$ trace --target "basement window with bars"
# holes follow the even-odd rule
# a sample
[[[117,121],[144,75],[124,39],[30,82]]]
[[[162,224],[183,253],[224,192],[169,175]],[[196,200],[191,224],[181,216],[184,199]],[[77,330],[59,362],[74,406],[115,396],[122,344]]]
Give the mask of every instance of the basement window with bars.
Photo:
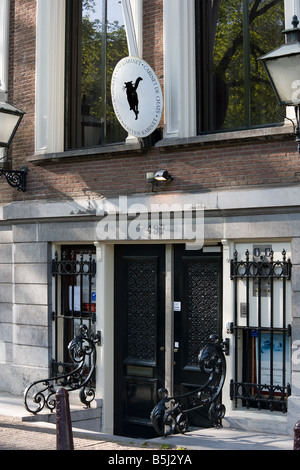
[[[96,305],[95,280],[96,272],[95,249],[94,245],[88,246],[61,246],[61,255],[56,252],[55,257],[52,261],[52,270],[54,293],[54,305],[52,317],[54,325],[54,357],[52,361],[52,374],[55,376],[68,373],[74,369],[74,364],[70,363],[70,359],[68,347],[69,343],[80,333],[80,328],[83,324],[87,327],[87,331],[91,333],[95,330],[96,312]]]
[[[271,245],[265,246],[258,245],[253,247],[253,255],[247,249],[244,259],[240,259],[237,250],[231,262],[231,278],[234,283],[234,321],[230,326],[230,331],[234,334],[235,350],[235,363],[234,376],[230,384],[230,397],[234,402],[236,407],[240,406],[265,410],[287,412],[287,398],[291,394],[290,383],[290,347],[291,327],[289,323],[289,299],[291,272],[292,265],[284,250],[279,259],[276,254],[276,259]]]

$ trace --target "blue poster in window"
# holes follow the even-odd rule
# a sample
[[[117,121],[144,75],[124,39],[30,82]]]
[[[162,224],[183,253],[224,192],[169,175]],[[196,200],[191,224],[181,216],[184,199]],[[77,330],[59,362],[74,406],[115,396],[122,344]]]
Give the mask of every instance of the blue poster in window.
[[[259,352],[260,353],[261,363],[261,384],[265,384],[270,385],[271,350],[272,347],[273,351],[273,385],[278,385],[282,386],[283,382],[283,362],[284,358],[283,351],[284,344],[283,337],[284,333],[273,333],[273,344],[271,344],[271,334],[268,332],[261,332],[261,348],[260,352],[258,351],[259,345],[258,339],[256,340],[257,350],[257,371],[258,369]],[[285,336],[285,381],[286,383],[290,382],[290,355],[289,338]]]

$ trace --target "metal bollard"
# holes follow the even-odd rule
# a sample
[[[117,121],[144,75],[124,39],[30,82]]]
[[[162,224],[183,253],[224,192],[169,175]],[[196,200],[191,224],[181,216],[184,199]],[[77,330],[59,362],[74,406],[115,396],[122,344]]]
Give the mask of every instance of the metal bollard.
[[[300,450],[300,421],[299,421],[295,424],[294,431],[294,445],[293,450]]]
[[[56,393],[56,450],[74,450],[73,438],[71,420],[69,401],[69,396],[67,390],[61,387]]]

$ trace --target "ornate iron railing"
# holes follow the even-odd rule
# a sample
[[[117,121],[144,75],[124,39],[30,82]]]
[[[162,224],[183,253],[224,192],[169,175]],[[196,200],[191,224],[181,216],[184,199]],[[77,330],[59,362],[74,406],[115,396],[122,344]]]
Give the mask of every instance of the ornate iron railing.
[[[95,397],[95,391],[91,386],[91,382],[96,364],[96,350],[95,345],[100,342],[100,333],[90,333],[85,325],[81,325],[80,329],[81,331],[68,345],[69,352],[73,363],[73,370],[68,373],[36,381],[26,388],[24,395],[24,405],[27,411],[31,413],[36,414],[43,410],[45,406],[52,412],[56,407],[55,394],[58,388],[64,387],[68,391],[80,390],[79,396],[82,403],[88,408]]]
[[[185,433],[188,429],[188,414],[209,405],[208,415],[214,427],[220,425],[225,415],[225,405],[216,402],[220,396],[225,379],[226,373],[226,362],[223,350],[226,346],[216,335],[212,335],[208,344],[199,352],[198,361],[200,371],[205,378],[205,383],[193,391],[177,396],[169,397],[167,389],[160,389],[158,392],[160,400],[158,404],[153,409],[150,417],[154,428],[157,433],[162,436],[170,435],[176,432]],[[187,397],[192,399],[192,406],[187,409],[185,405]]]
[[[291,279],[292,267],[291,260],[286,258],[286,251],[282,250],[282,259],[275,261],[271,247],[256,248],[257,255],[253,246],[253,257],[247,249],[244,260],[238,258],[238,251],[234,252],[234,257],[231,261],[231,279],[234,283],[234,322],[228,325],[228,332],[235,335],[235,364],[234,377],[230,383],[230,397],[237,407],[239,402],[247,408],[268,409],[272,411],[287,412],[287,400],[291,393],[291,387],[288,381],[288,373],[290,349],[291,325],[287,323],[288,316],[287,307],[287,282]],[[242,288],[244,293],[244,302],[240,301]]]
[[[56,252],[55,257],[52,261],[52,270],[54,293],[54,297],[52,317],[54,324],[53,332],[54,334],[54,355],[52,365],[53,370],[52,374],[56,374],[55,369],[62,369],[64,364],[68,368],[69,352],[67,346],[75,335],[79,325],[85,324],[91,331],[96,320],[96,303],[93,299],[93,295],[96,271],[96,262],[90,246],[84,249],[77,250],[70,247],[65,247],[62,252],[61,260]]]

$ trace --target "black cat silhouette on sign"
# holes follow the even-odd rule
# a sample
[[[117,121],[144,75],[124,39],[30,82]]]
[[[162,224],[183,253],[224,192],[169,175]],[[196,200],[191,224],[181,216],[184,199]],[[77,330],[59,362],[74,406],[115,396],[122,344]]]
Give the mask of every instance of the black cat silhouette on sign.
[[[139,76],[136,80],[134,86],[132,82],[132,81],[125,82],[124,85],[125,85],[123,89],[126,90],[127,98],[128,103],[130,108],[135,114],[135,119],[137,120],[138,118],[139,110],[138,108],[139,102],[137,90],[139,84],[141,80],[144,80],[140,77]]]
[[[142,59],[130,56],[124,58],[119,61],[114,70],[111,83],[111,92],[112,102],[116,117],[125,130],[132,136],[143,138],[152,134],[159,124],[162,115],[163,103],[163,97],[159,81],[151,66]]]

